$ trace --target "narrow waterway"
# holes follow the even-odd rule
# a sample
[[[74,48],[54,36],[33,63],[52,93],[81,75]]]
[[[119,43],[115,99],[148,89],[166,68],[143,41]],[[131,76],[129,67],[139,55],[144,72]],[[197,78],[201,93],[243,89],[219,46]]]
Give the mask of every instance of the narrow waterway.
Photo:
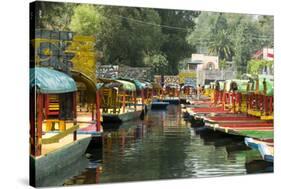
[[[242,175],[252,173],[257,173],[272,172],[272,165],[262,161],[257,151],[248,149],[244,144],[243,139],[235,137],[230,137],[221,133],[193,128],[186,122],[182,119],[180,106],[169,106],[167,111],[150,111],[143,121],[139,120],[122,124],[118,130],[106,131],[104,133],[102,150],[94,150],[89,154],[87,154],[88,162],[86,166],[81,168],[81,171],[76,176],[72,176],[64,181],[64,185],[88,184],[148,180],[183,178],[191,178],[221,176],[238,175]]]

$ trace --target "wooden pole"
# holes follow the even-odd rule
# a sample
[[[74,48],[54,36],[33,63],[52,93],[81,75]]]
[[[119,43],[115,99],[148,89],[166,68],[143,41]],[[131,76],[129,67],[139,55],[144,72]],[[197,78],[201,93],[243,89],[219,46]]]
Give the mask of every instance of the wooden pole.
[[[270,96],[269,99],[269,111],[271,115],[273,112],[273,96]]]
[[[136,92],[133,92],[134,106],[135,112],[137,108],[137,101]]]
[[[77,123],[77,107],[76,94],[78,93],[74,92],[73,93],[73,117],[74,123],[72,124],[76,125]],[[76,141],[77,139],[77,133],[76,129],[73,133],[73,141]]]
[[[122,98],[122,110],[124,114],[125,111],[125,93],[124,91]]]
[[[100,107],[100,98],[99,91],[96,91],[96,123],[97,131],[99,132],[101,129],[101,123],[100,118],[101,120]]]
[[[257,111],[259,108],[259,95],[257,93],[255,96],[255,107]]]
[[[242,98],[243,98],[241,93],[238,93],[237,102],[238,100],[238,111],[241,112],[242,108]]]
[[[91,115],[92,113],[91,118],[92,116],[92,121],[96,120],[95,119],[95,115],[94,117],[95,113],[95,108],[94,104],[96,103],[92,102],[92,110]]]
[[[30,154],[34,156],[35,156],[36,148],[35,144],[36,138],[35,139],[36,133],[35,135],[36,126],[36,122],[35,124],[36,118],[36,111],[35,113],[36,107],[36,103],[35,88],[32,88],[30,92],[30,105],[29,103],[30,109],[30,132]]]
[[[264,95],[264,100],[263,107],[264,115],[267,115],[268,113],[268,97]]]
[[[235,114],[236,110],[236,94],[234,91],[232,94],[232,103],[233,111]]]
[[[36,146],[35,156],[40,156],[42,152],[42,131],[43,115],[43,94],[38,94],[37,97],[37,106],[36,110],[37,114],[36,136],[35,138],[36,138],[35,144]]]
[[[144,106],[145,101],[144,103],[144,89],[142,89],[141,92],[142,103]]]

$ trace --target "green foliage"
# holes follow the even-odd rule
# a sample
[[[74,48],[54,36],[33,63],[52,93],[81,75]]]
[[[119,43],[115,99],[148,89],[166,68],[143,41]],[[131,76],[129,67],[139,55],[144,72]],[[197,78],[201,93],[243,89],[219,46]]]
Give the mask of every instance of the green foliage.
[[[246,73],[247,63],[251,58],[252,54],[266,46],[271,48],[273,45],[273,17],[267,16],[255,17],[251,15],[233,14],[220,13],[202,12],[199,16],[197,20],[195,30],[191,34],[186,37],[187,42],[197,46],[198,47],[207,47],[209,54],[219,56],[219,60],[233,60],[238,70],[238,74]]]
[[[95,35],[97,39],[97,48],[102,52],[103,56],[100,60],[103,64],[122,64],[132,66],[143,66],[143,55],[146,53],[159,50],[163,40],[163,36],[159,27],[153,25],[158,25],[162,21],[156,11],[152,9],[117,7],[103,6],[85,5],[80,5],[75,9],[71,24],[71,29],[85,35]]]
[[[185,42],[185,37],[191,33],[195,26],[194,20],[200,13],[196,11],[169,10],[159,9],[141,8],[129,7],[107,6],[85,4],[46,2],[38,2],[36,14],[36,26],[39,28],[54,30],[70,30],[76,32],[77,34],[95,36],[96,40],[96,48],[98,52],[98,61],[104,64],[122,64],[130,66],[149,66],[148,62],[144,62],[148,57],[152,58],[152,66],[157,73],[161,70],[167,74],[177,74],[179,61],[190,56],[195,50],[193,45]],[[160,69],[159,62],[164,68]]]
[[[194,46],[186,42],[184,38],[192,32],[195,26],[194,18],[196,18],[199,14],[199,12],[193,11],[169,10],[158,9],[157,11],[161,18],[161,24],[165,26],[171,26],[174,28],[168,27],[162,27],[162,32],[165,36],[165,40],[163,41],[163,45],[161,46],[161,50],[167,57],[168,63],[168,67],[167,74],[172,74],[170,75],[178,74],[179,70],[178,69],[180,60],[191,56],[191,55],[195,50]]]
[[[35,15],[35,19],[36,25],[35,23],[36,28],[43,29],[54,30],[58,30],[62,31],[69,30],[69,25],[71,20],[71,16],[73,13],[73,9],[76,5],[77,4],[69,3],[48,2],[42,2],[38,1],[37,3],[36,1]]]
[[[233,55],[232,48],[232,42],[229,33],[229,29],[228,25],[227,20],[224,14],[220,13],[216,13],[202,12],[198,18],[197,23],[195,30],[190,34],[192,35],[187,36],[186,40],[192,44],[198,46],[203,46],[207,47],[209,54],[219,56],[220,59],[227,59],[227,60],[231,59],[232,55]]]
[[[274,17],[272,16],[259,16],[258,19],[258,27],[260,35],[260,39],[262,43],[263,46],[272,47],[273,47],[274,37]]]
[[[85,4],[81,4],[83,5],[78,5],[78,6],[74,8],[74,13],[71,20],[70,26],[71,30],[78,33],[78,34],[85,35],[92,35],[96,34],[101,31],[102,24],[104,20],[101,13],[100,14],[99,8],[91,5]]]
[[[151,66],[154,73],[155,74],[163,74],[167,71],[168,61],[166,57],[166,56],[159,52],[158,52],[153,53],[145,54],[144,59],[143,61],[146,66]]]
[[[226,68],[226,60],[224,59],[220,60],[219,61],[219,68],[223,70],[224,69]]]
[[[247,66],[248,73],[253,74],[251,75],[256,75],[261,74],[262,70],[266,67],[272,67],[273,63],[273,61],[263,60],[259,60],[253,59],[249,61],[248,62],[248,68]]]

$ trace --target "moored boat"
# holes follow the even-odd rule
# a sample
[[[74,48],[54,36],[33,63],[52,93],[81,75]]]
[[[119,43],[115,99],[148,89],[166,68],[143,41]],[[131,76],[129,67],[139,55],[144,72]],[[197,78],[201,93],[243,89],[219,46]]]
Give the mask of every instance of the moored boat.
[[[102,84],[99,90],[101,94],[102,122],[104,128],[112,124],[116,124],[119,125],[123,122],[134,119],[139,119],[144,108],[144,104],[137,104],[137,98],[136,87],[134,83],[125,80],[119,79],[98,79]]]
[[[30,128],[30,173],[34,179],[30,181],[33,186],[41,186],[45,178],[52,174],[55,174],[64,168],[69,166],[83,156],[91,140],[91,135],[77,135],[77,131],[79,127],[76,120],[77,116],[76,101],[76,93],[77,89],[75,81],[71,77],[64,73],[47,68],[38,67],[30,70],[30,112]]]
[[[258,150],[260,154],[263,159],[264,160],[268,162],[272,162],[273,164],[274,158],[274,152],[273,147],[274,149],[273,139],[262,140],[250,138],[246,137],[245,140],[245,144],[249,147],[255,150]]]

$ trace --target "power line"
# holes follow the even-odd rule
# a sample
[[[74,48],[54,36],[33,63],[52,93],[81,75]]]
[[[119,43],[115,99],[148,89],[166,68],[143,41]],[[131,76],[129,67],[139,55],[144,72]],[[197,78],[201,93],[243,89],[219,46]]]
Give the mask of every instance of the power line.
[[[180,30],[187,32],[187,29],[185,28],[178,27],[166,25],[160,24],[156,24],[151,22],[147,22],[140,20],[132,18],[130,18],[118,15],[114,15],[117,17],[132,21],[137,22],[143,24],[144,24],[160,27],[167,28],[171,29]]]
[[[151,23],[153,22],[146,22],[142,20],[131,18],[130,18],[123,16],[118,15],[114,15],[114,16],[125,19],[127,20],[136,22],[142,24],[150,25],[160,27],[172,29],[179,30],[187,32],[187,28],[178,27],[174,26],[159,24]],[[251,33],[243,32],[243,34],[248,34],[252,36],[249,36],[253,39],[261,39],[266,40],[264,39],[269,39],[274,36],[268,36],[262,35],[264,36],[255,36]]]

